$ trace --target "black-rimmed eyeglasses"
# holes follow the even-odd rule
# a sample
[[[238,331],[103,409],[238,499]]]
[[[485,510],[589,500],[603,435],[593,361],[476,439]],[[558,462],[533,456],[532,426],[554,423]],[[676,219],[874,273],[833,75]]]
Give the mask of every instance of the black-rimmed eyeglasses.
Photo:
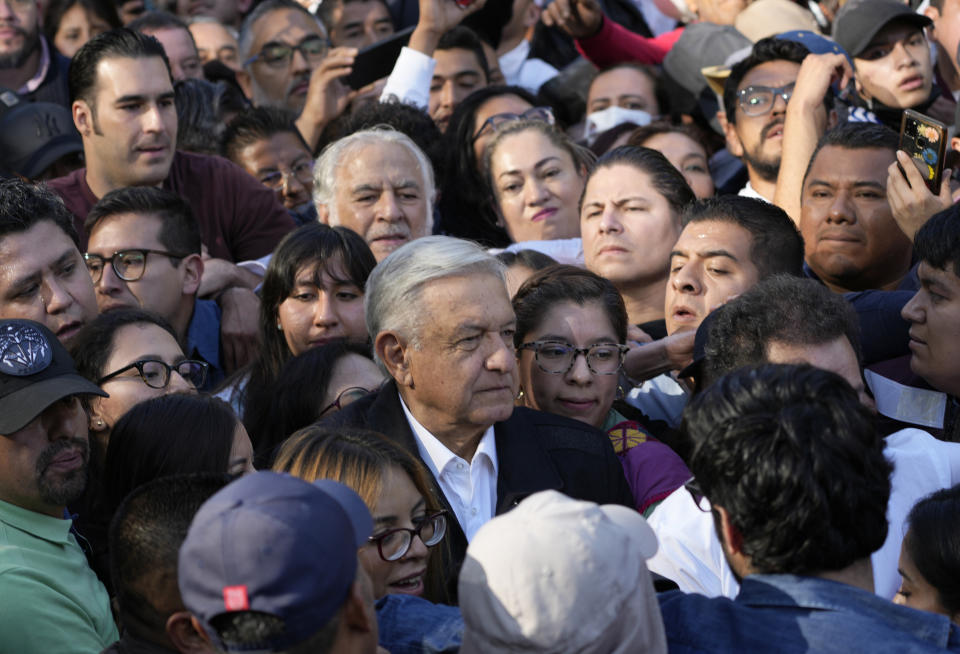
[[[199,388],[204,385],[209,367],[207,363],[194,360],[183,360],[171,366],[161,360],[143,359],[132,363],[102,377],[97,381],[97,385],[101,385],[105,382],[117,377],[128,370],[136,369],[143,382],[151,388],[160,389],[166,388],[170,381],[172,371],[176,371],[182,378],[191,383],[194,387]]]
[[[375,392],[376,389],[370,389],[359,387],[349,387],[340,392],[337,397],[333,402],[326,406],[319,412],[318,417],[322,417],[328,412],[334,409],[339,410],[368,394]]]
[[[437,544],[444,538],[446,530],[446,511],[439,511],[426,516],[415,528],[393,528],[375,536],[370,536],[369,541],[377,545],[379,556],[385,561],[391,562],[396,561],[404,557],[410,549],[414,535],[418,536],[427,547],[431,547]]]
[[[585,356],[588,368],[593,373],[599,375],[612,375],[617,373],[621,366],[624,356],[629,349],[627,346],[614,343],[598,343],[586,348],[577,348],[568,343],[552,341],[536,341],[522,344],[517,350],[534,350],[536,362],[539,368],[545,372],[553,374],[566,374],[573,366],[577,356],[581,354]]]
[[[104,257],[100,255],[89,253],[83,255],[86,266],[95,285],[101,280],[106,263],[110,264],[118,278],[124,281],[136,281],[142,278],[145,271],[147,256],[151,253],[179,260],[189,256],[165,251],[150,249],[129,249],[115,252],[111,257]]]
[[[778,96],[783,98],[785,104],[789,102],[796,83],[792,82],[780,87],[771,87],[759,85],[755,86],[749,86],[738,91],[737,96],[739,106],[744,114],[748,116],[760,116],[769,113],[772,109]]]
[[[555,125],[555,118],[552,110],[548,107],[534,107],[519,114],[510,112],[495,114],[487,118],[473,136],[473,143],[485,134],[493,132],[496,128],[505,123],[517,120],[536,120],[545,122],[551,125]]]
[[[289,65],[294,52],[298,50],[307,62],[315,63],[325,56],[330,47],[330,41],[321,36],[313,35],[302,39],[299,44],[293,45],[282,43],[269,43],[258,53],[252,56],[244,62],[244,68],[255,62],[261,61],[268,66],[277,68]]]

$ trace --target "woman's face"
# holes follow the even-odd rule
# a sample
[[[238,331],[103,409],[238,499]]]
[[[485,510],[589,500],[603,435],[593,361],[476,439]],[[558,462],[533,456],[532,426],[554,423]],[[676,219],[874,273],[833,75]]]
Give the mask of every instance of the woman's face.
[[[618,286],[642,284],[663,284],[668,273],[670,253],[681,232],[679,222],[666,198],[655,188],[648,174],[630,165],[617,164],[597,169],[587,184],[581,209],[581,229],[586,267],[593,272],[608,279]]]
[[[95,14],[86,11],[78,2],[66,10],[62,16],[54,38],[54,45],[65,57],[72,58],[78,49],[93,37],[109,30],[110,26]]]
[[[340,261],[332,261],[328,267],[336,277],[331,276],[324,265],[314,262],[297,269],[291,294],[279,305],[277,313],[277,328],[282,331],[287,345],[294,356],[335,339],[342,338],[361,343],[368,339],[364,318],[362,290],[352,282],[348,281],[348,277]]]
[[[179,392],[196,392],[195,387],[174,370],[170,372],[169,382],[165,388],[151,388],[143,380],[135,367],[118,376],[103,382],[100,386],[110,397],[96,397],[91,403],[91,432],[107,432],[113,427],[118,419],[137,403],[167,394]],[[136,362],[147,359],[161,360],[170,366],[187,359],[176,340],[166,330],[152,323],[136,323],[121,327],[114,334],[112,350],[101,372],[101,378]]]
[[[405,594],[421,596],[424,591],[424,578],[426,573],[429,550],[418,536],[414,536],[409,549],[405,556],[396,561],[385,561],[379,556],[377,544],[372,542],[365,545],[359,551],[360,562],[373,582],[375,598],[379,598],[387,594]],[[426,501],[417,490],[408,474],[398,466],[391,466],[385,473],[381,495],[375,507],[371,507],[374,523],[373,538],[397,527],[414,529],[427,516]]]
[[[377,390],[384,381],[384,375],[374,362],[367,358],[358,354],[349,353],[343,356],[335,363],[325,394],[320,403],[321,416],[325,417],[331,413],[343,408],[353,401],[366,394]]]
[[[232,475],[243,475],[255,472],[253,464],[253,449],[251,441],[247,432],[242,423],[238,421],[234,434],[231,450],[229,455],[228,468],[227,472]]]
[[[898,571],[901,575],[902,581],[893,601],[898,604],[924,611],[945,615],[956,621],[957,616],[951,616],[945,607],[941,603],[938,591],[921,575],[907,549],[907,542],[911,535],[909,530],[902,543],[898,566]]]
[[[677,170],[681,172],[698,199],[712,197],[716,191],[709,171],[708,158],[703,146],[684,134],[677,132],[668,132],[651,136],[641,145],[661,152]]]
[[[615,398],[619,374],[600,375],[591,371],[584,356],[576,354],[572,365],[564,374],[545,372],[537,362],[535,350],[526,349],[519,352],[519,371],[525,406],[578,420],[599,428],[604,422]],[[542,341],[580,348],[587,348],[599,344],[619,344],[618,340],[608,316],[599,302],[592,302],[582,305],[571,302],[564,302],[549,309],[538,327],[527,334],[524,339],[525,343]]]
[[[577,207],[584,180],[570,154],[565,149],[555,146],[548,137],[533,128],[509,136],[500,141],[490,163],[494,190],[507,231],[514,242],[574,238],[580,235]]]
[[[503,95],[490,98],[478,107],[474,117],[472,132],[474,154],[478,171],[482,169],[486,147],[495,132],[493,127],[485,124],[488,119],[499,114],[508,114],[519,115],[532,108],[531,104],[515,95]],[[477,135],[483,128],[483,132],[478,138]]]

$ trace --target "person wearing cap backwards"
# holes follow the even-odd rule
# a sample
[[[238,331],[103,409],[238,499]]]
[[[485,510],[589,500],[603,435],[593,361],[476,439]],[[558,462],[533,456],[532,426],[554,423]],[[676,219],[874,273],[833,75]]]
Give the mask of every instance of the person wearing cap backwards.
[[[923,29],[933,24],[930,19],[911,10],[908,5],[898,0],[849,0],[838,13],[833,25],[834,39],[853,57],[856,76],[856,93],[854,103],[869,110],[884,124],[899,132],[903,109],[913,109],[948,124],[953,122],[955,103],[934,85],[931,51]],[[952,59],[957,53],[949,53]]]
[[[105,589],[91,569],[72,529],[72,518],[66,506],[78,500],[86,487],[89,453],[86,415],[79,400],[80,395],[106,395],[99,388],[77,374],[69,354],[46,325],[27,320],[0,320],[0,589],[0,652],[87,652],[96,654],[119,638]]]
[[[282,652],[286,654],[316,654],[332,652],[376,653],[378,632],[371,581],[358,560],[358,549],[366,544],[373,529],[373,520],[362,499],[351,489],[330,479],[310,483],[285,474],[258,472],[237,480],[212,496],[196,513],[180,551],[177,569],[180,593],[198,628],[220,652]]]
[[[722,554],[742,585],[735,599],[671,591],[658,596],[671,654],[702,652],[759,652],[841,654],[852,652],[960,652],[960,630],[947,616],[908,610],[874,594],[874,577],[869,556],[883,544],[889,530],[886,515],[894,466],[884,455],[884,441],[877,437],[873,416],[850,385],[838,374],[806,365],[770,365],[742,368],[716,381],[691,403],[684,420],[684,432],[692,444],[690,467],[695,476],[687,485],[696,506],[707,514],[722,546]]]
[[[78,239],[73,226],[73,218],[56,195],[44,187],[17,180],[0,181],[0,318],[22,318],[41,322],[65,343],[69,343],[83,325],[97,317],[97,304],[90,276],[86,271],[78,246]]]

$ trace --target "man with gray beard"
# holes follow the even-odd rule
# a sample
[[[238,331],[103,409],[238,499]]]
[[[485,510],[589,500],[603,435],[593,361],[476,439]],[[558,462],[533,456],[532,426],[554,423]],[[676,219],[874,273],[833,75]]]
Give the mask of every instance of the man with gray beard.
[[[0,585],[0,654],[26,652],[54,652],[97,653],[118,639],[106,590],[91,570],[72,530],[72,520],[66,505],[78,501],[86,486],[89,455],[87,417],[78,396],[107,394],[77,374],[70,356],[47,326],[28,320],[1,320],[0,325]]]
[[[56,51],[40,32],[40,23],[42,12],[37,0],[0,0],[0,86],[12,91],[29,101],[56,103],[69,108],[70,104],[67,83],[68,59]]]

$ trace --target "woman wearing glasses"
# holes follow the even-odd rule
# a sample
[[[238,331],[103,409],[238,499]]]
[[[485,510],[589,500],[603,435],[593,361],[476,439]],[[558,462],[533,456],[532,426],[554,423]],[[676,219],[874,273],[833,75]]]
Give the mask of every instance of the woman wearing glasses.
[[[100,386],[110,396],[86,398],[91,438],[91,462],[92,474],[96,473],[106,451],[113,427],[128,410],[139,402],[172,393],[193,392],[204,383],[208,369],[208,363],[186,359],[171,326],[158,316],[141,310],[123,308],[102,314],[81,329],[71,344],[70,351],[80,374]]]
[[[407,648],[417,644],[422,645],[430,634],[444,647],[436,647],[435,651],[448,651],[446,647],[459,644],[463,624],[457,609],[432,603],[446,600],[446,595],[441,570],[441,547],[446,531],[447,516],[431,491],[427,473],[423,466],[401,447],[377,433],[359,429],[340,428],[335,431],[311,425],[297,432],[281,446],[272,470],[292,474],[305,480],[332,479],[345,484],[358,493],[372,512],[374,531],[368,542],[359,552],[360,561],[372,582],[377,603],[381,645],[390,651],[421,651]]]
[[[496,202],[499,215],[512,241],[516,242],[573,239],[580,237],[580,226],[578,205],[587,175],[595,159],[590,151],[576,144],[549,123],[539,120],[524,119],[502,125],[496,131],[486,148],[485,157],[488,185]]]
[[[653,438],[641,422],[626,417],[620,411],[632,411],[624,405],[613,406],[625,393],[621,368],[626,347],[627,316],[623,300],[612,283],[590,272],[574,266],[557,265],[537,272],[520,288],[512,301],[518,322],[514,339],[516,347],[521,390],[518,402],[527,407],[568,417],[591,425],[608,433],[621,461],[638,510],[647,511],[690,478],[690,473],[679,457],[668,447]]]

